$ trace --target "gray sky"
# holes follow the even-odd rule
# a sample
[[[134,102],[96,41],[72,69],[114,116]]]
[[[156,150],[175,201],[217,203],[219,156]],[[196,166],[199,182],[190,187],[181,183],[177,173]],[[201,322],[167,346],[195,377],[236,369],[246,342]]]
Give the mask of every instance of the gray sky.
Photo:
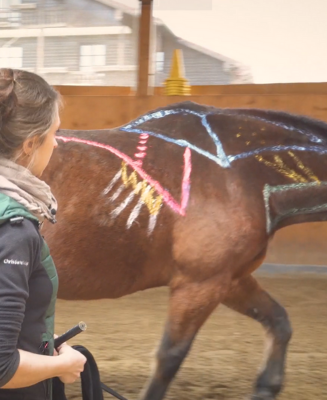
[[[255,83],[290,82],[318,82],[327,81],[327,0],[174,0],[154,0],[154,15],[163,20],[176,35],[239,61],[250,67]],[[138,7],[138,0],[117,0],[127,5]]]

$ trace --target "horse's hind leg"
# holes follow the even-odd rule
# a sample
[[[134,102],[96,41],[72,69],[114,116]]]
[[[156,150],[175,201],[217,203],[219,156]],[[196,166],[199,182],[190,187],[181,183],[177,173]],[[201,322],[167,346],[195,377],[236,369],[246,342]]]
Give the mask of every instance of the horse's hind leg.
[[[252,400],[270,400],[275,399],[282,388],[283,383],[285,363],[287,347],[292,334],[291,326],[285,309],[274,300],[267,292],[263,290],[252,276],[248,276],[238,281],[225,298],[223,303],[230,308],[256,320],[262,324],[267,332],[267,349],[266,358],[262,370],[257,379]]]
[[[156,356],[156,367],[148,385],[141,396],[142,400],[159,400],[163,398],[168,387],[178,370],[191,347],[193,341],[198,331],[205,321],[221,300],[221,292],[220,288],[226,287],[221,279],[213,278],[198,282],[189,281],[186,277],[179,277],[171,286],[171,293],[169,303],[168,319],[165,328],[163,337]]]

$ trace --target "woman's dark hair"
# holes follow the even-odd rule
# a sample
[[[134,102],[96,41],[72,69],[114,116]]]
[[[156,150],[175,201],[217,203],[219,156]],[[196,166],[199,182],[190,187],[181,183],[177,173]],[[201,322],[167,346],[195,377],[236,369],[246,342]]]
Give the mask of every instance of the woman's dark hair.
[[[0,69],[0,156],[16,161],[19,158],[23,143],[27,138],[37,137],[38,146],[42,143],[52,125],[55,121],[61,101],[59,93],[53,88],[41,77],[33,73],[21,70],[5,69]]]

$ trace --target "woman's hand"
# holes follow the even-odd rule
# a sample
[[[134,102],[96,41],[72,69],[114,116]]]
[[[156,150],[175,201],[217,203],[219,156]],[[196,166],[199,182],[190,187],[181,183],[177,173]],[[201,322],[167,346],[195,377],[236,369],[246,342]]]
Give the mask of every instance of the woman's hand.
[[[64,342],[59,349],[59,353],[58,357],[61,358],[65,372],[59,376],[60,380],[65,384],[74,382],[80,377],[80,373],[84,370],[84,366],[86,362],[86,357],[76,350]]]

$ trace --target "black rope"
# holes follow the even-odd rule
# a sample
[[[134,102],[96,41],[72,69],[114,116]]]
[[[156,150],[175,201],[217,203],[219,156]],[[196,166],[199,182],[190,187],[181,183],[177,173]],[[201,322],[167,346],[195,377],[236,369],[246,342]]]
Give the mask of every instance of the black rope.
[[[87,361],[85,364],[84,370],[81,374],[81,378],[82,396],[83,400],[103,400],[103,394],[101,386],[100,376],[97,365],[93,356],[84,346],[77,345],[72,348],[82,353],[86,357]]]
[[[84,370],[81,374],[81,378],[82,400],[104,400],[103,395],[103,390],[120,400],[127,400],[127,399],[100,381],[100,376],[99,371],[97,365],[93,356],[84,346],[77,345],[71,347],[80,352],[86,357],[87,361],[85,364]],[[53,390],[53,400],[67,400],[65,393],[65,385],[61,382],[59,378],[53,378],[52,382]]]
[[[117,398],[117,399],[122,400],[127,400],[127,399],[109,387],[103,383],[101,381],[101,386],[103,390]]]

